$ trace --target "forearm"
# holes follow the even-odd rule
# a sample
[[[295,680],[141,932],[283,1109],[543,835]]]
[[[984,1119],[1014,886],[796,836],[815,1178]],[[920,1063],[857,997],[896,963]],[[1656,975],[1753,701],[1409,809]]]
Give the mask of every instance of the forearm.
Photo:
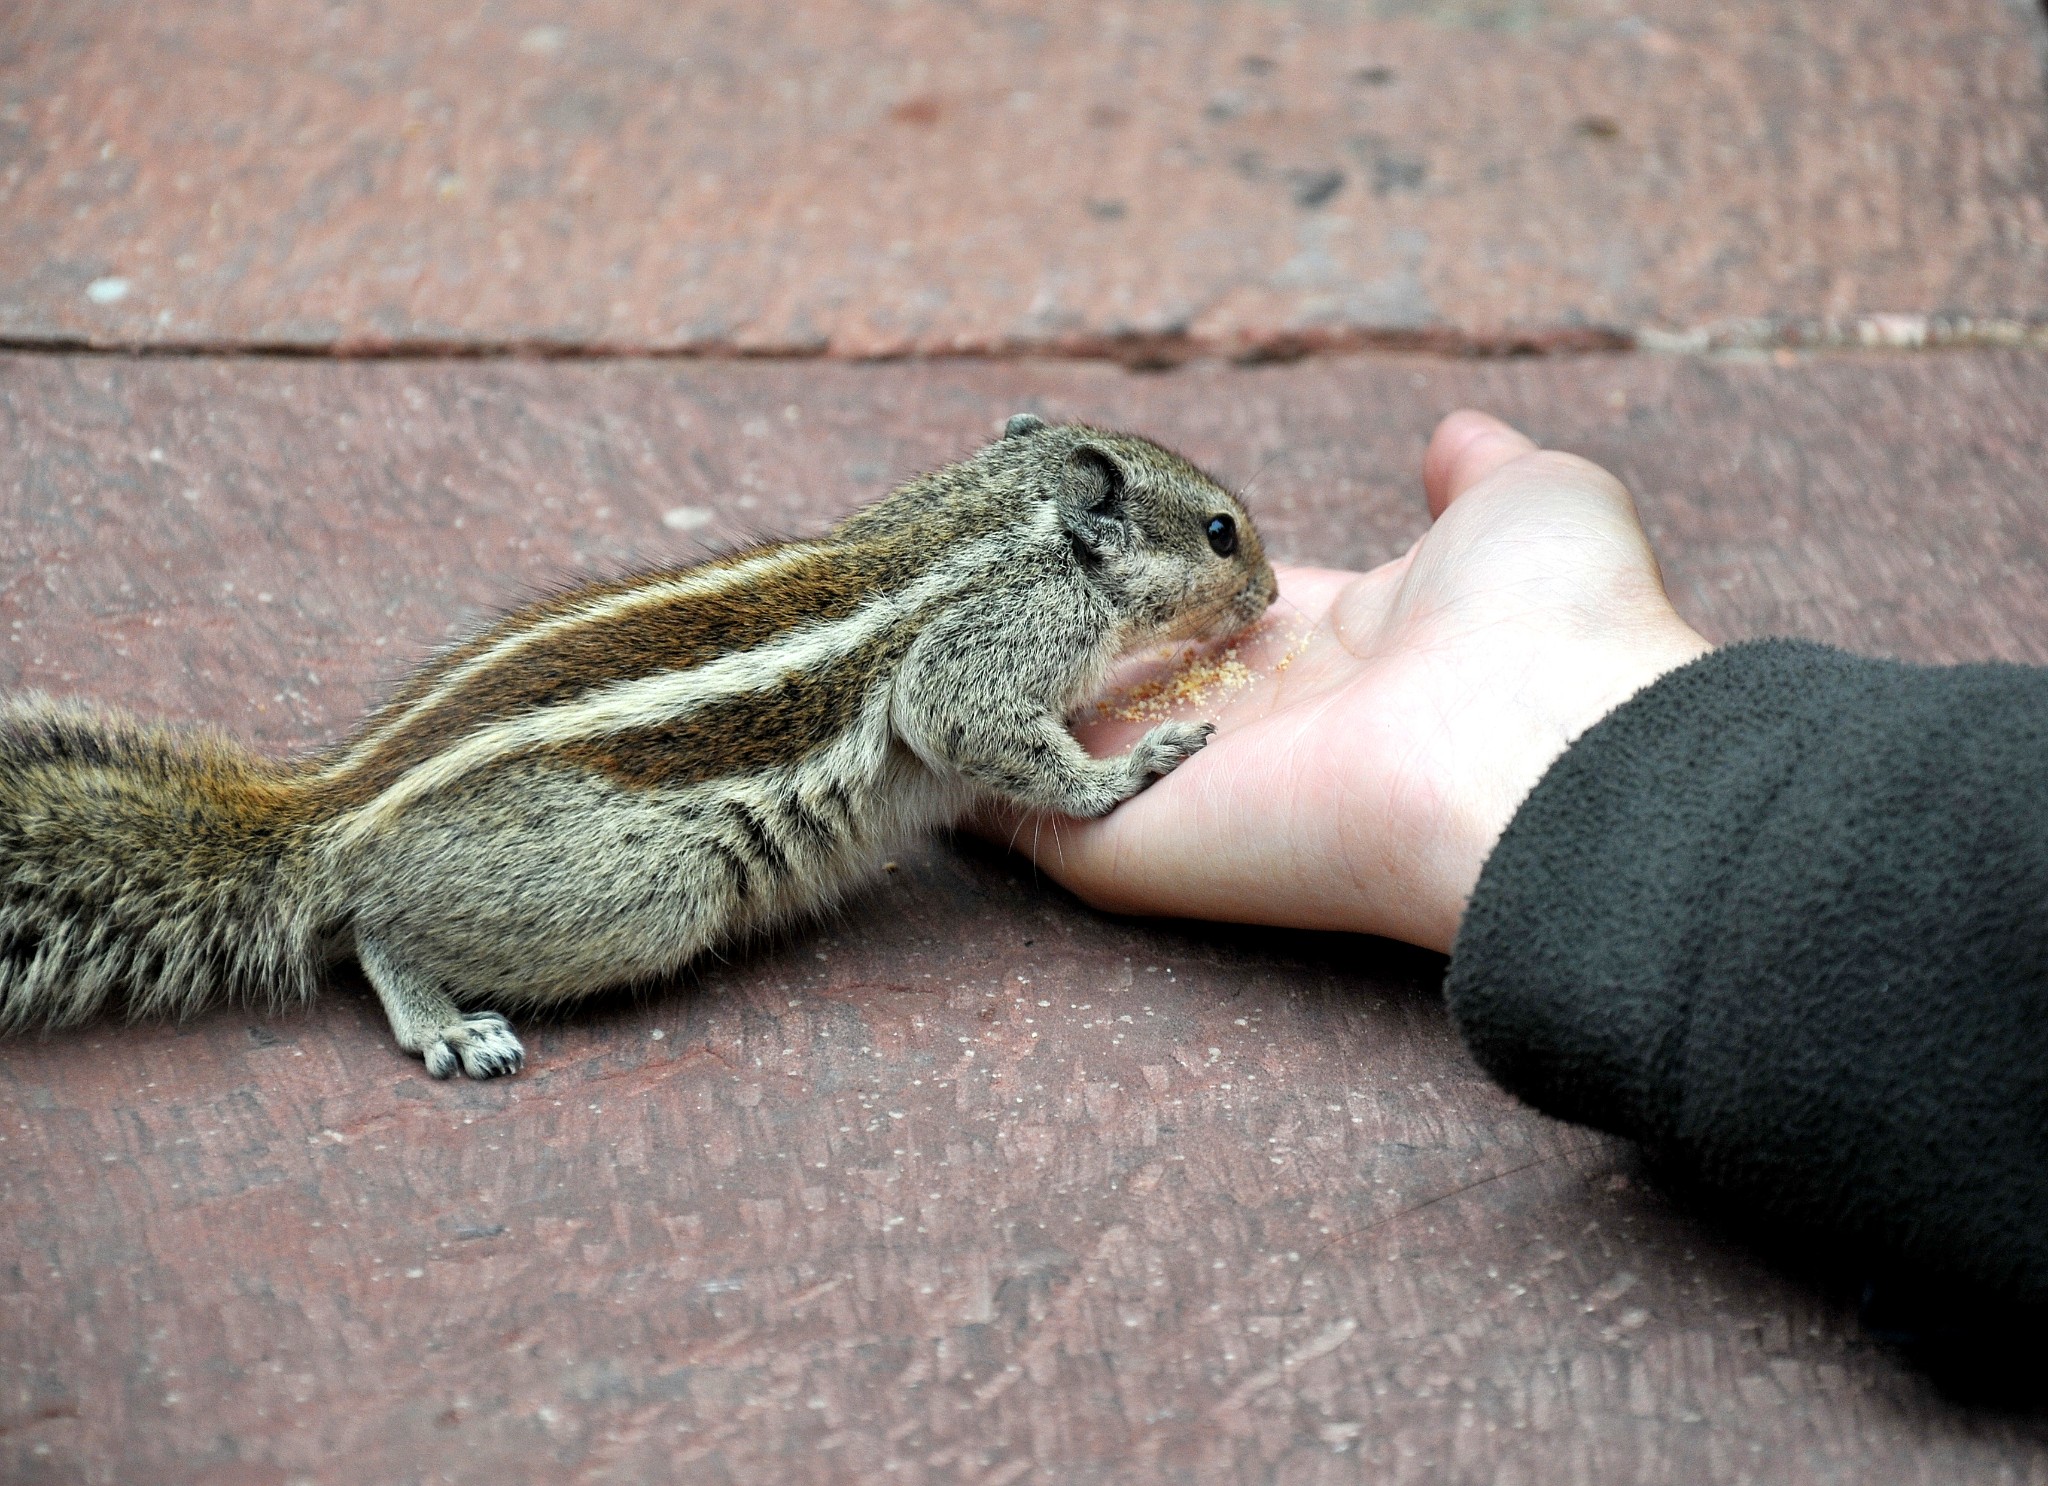
[[[1450,1005],[1478,1059],[1510,1089],[1549,1111],[1642,1140],[1755,1212],[1841,1237],[1874,1255],[2009,1294],[2048,1299],[2048,673],[2014,667],[1914,668],[1782,641],[1721,652],[1649,687],[1584,737],[1551,768],[1492,852],[1462,925],[1449,977]]]

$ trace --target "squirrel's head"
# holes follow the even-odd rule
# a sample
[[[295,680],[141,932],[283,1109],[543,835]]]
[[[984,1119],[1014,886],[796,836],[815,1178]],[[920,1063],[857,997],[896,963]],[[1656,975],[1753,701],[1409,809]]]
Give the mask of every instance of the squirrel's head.
[[[1277,583],[1254,524],[1237,498],[1192,463],[1149,439],[1079,424],[1051,425],[1027,413],[1010,418],[1002,441],[988,452],[1021,465],[1037,498],[1048,504],[1062,540],[1070,544],[1076,561],[1119,606],[1131,643],[1176,639],[1218,638],[1244,630],[1257,621],[1277,597]]]

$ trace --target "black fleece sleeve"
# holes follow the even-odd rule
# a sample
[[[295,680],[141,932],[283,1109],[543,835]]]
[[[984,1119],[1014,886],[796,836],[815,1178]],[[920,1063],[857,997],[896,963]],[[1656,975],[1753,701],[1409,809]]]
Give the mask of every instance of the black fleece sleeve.
[[[1451,1009],[1478,1061],[1511,1091],[1545,1111],[1641,1141],[1746,1217],[1825,1237],[1889,1271],[2029,1304],[2048,1300],[2048,671],[1996,664],[1935,669],[1861,658],[1804,642],[1766,641],[1723,649],[1651,685],[1574,743],[1523,804],[1487,863],[1461,928],[1447,978]]]

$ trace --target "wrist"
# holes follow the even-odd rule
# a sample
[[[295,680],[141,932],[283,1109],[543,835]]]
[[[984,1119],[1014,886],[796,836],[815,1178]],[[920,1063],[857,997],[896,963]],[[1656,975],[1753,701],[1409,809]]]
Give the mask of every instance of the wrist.
[[[1439,849],[1425,855],[1415,918],[1428,937],[1412,940],[1448,954],[1488,858],[1518,811],[1556,761],[1588,730],[1653,683],[1709,653],[1714,647],[1674,614],[1654,631],[1625,642],[1602,640],[1557,651],[1527,685],[1515,687],[1492,711],[1490,726],[1472,735],[1483,756],[1474,758],[1463,789],[1447,800]]]

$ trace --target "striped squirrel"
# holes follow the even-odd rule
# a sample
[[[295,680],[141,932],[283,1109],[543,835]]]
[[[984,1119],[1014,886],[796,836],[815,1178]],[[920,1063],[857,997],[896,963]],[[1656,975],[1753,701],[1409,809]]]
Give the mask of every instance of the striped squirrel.
[[[1156,641],[1226,636],[1256,623],[1277,594],[1257,533],[1238,500],[1181,457],[1137,437],[1017,415],[1000,438],[962,462],[912,481],[817,539],[760,546],[702,563],[583,586],[518,610],[427,663],[335,749],[299,760],[264,761],[223,737],[185,734],[37,697],[0,703],[0,1030],[76,1023],[113,1004],[135,1015],[187,1012],[228,995],[284,1006],[310,997],[326,964],[355,955],[398,1038],[437,1078],[514,1073],[525,1052],[502,1012],[534,1009],[673,971],[704,949],[826,906],[911,835],[951,823],[982,798],[1081,817],[1103,814],[1197,752],[1211,726],[1169,721],[1117,758],[1091,758],[1064,721],[1126,650]]]

